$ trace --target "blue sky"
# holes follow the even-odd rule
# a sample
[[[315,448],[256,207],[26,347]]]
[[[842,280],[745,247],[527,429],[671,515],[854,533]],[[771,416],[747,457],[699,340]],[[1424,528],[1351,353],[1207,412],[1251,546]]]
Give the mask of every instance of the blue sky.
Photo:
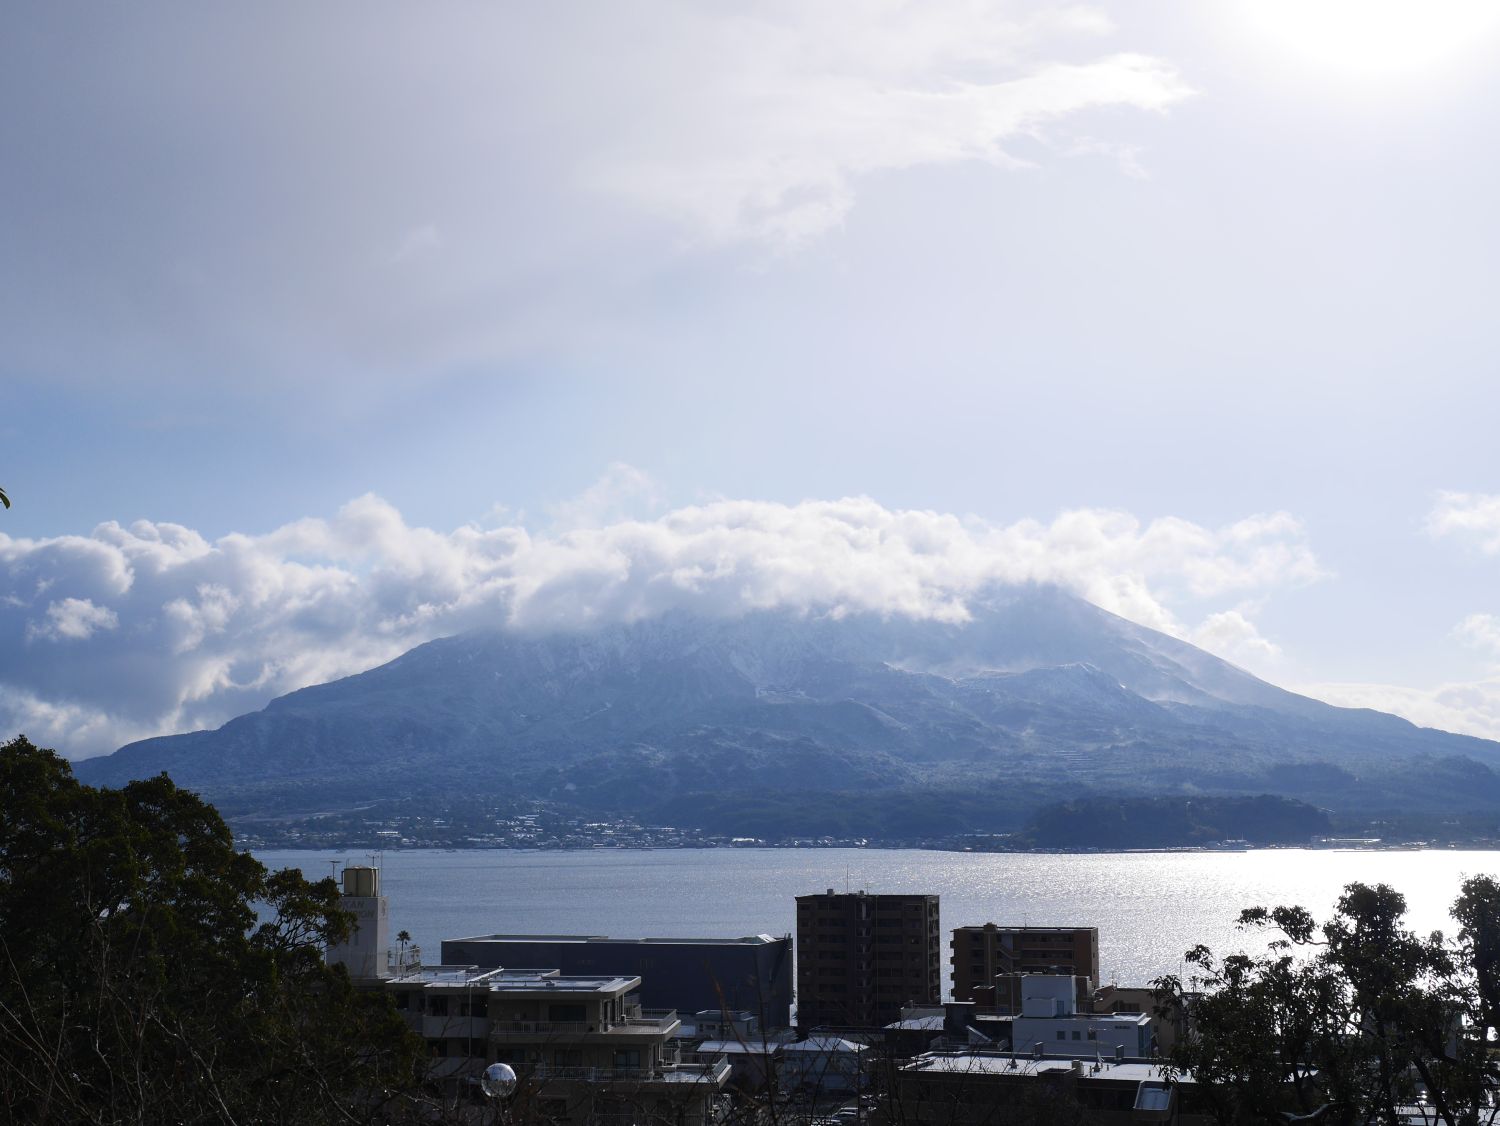
[[[511,9],[469,4],[91,8],[61,4],[7,11],[0,50],[0,357],[0,480],[15,502],[0,527],[0,723],[83,755],[140,735],[216,723],[297,685],[366,667],[430,636],[497,621],[597,622],[685,601],[726,613],[750,604],[947,614],[984,581],[1045,578],[1208,647],[1278,683],[1455,729],[1500,737],[1500,474],[1494,457],[1495,351],[1500,15],[1470,0],[1086,4],[951,2],[686,4],[646,1]]]

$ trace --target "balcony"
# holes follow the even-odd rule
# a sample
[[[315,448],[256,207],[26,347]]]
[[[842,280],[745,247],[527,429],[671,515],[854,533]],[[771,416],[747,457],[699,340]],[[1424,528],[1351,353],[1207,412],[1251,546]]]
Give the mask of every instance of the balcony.
[[[658,1038],[672,1036],[681,1025],[675,1010],[650,1011],[604,1023],[572,1021],[491,1020],[490,1025],[491,1039],[503,1041],[575,1041],[593,1038]]]
[[[628,1085],[632,1086],[696,1084],[703,1083],[721,1087],[729,1080],[730,1066],[725,1055],[697,1056],[684,1054],[679,1062],[669,1062],[655,1068],[629,1068],[535,1065],[528,1074],[538,1083],[578,1083],[594,1085]]]
[[[435,1015],[408,1017],[408,1024],[420,1035],[427,1039],[458,1038],[485,1039],[489,1032],[489,1021],[484,1018]]]

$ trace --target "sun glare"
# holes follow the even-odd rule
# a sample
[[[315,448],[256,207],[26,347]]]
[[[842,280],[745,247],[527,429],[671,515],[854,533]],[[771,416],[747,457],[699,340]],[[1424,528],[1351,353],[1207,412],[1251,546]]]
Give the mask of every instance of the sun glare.
[[[1240,7],[1255,31],[1303,59],[1309,66],[1348,77],[1368,79],[1421,75],[1458,58],[1500,28],[1500,4],[1493,0],[1248,0]]]

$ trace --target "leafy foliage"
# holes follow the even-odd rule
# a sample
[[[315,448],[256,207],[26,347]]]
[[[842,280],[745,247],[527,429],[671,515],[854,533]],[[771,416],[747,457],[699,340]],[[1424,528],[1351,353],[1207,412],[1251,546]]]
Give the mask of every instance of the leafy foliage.
[[[1404,927],[1405,898],[1387,885],[1348,884],[1330,919],[1320,925],[1302,907],[1253,908],[1242,912],[1241,926],[1276,934],[1263,955],[1234,954],[1219,960],[1202,945],[1186,953],[1195,973],[1188,982],[1169,976],[1157,982],[1161,1002],[1189,1008],[1192,1028],[1173,1051],[1173,1066],[1191,1072],[1220,1123],[1285,1122],[1284,1113],[1313,1114],[1328,1124],[1398,1123],[1401,1106],[1422,1099],[1436,1123],[1476,1123],[1500,1076],[1487,1048],[1500,1013],[1500,885],[1487,876],[1467,880],[1453,910],[1461,928],[1456,942],[1437,932],[1423,937]]]
[[[324,965],[324,944],[347,935],[350,924],[331,879],[312,884],[292,870],[270,873],[250,856],[235,851],[229,831],[214,809],[162,776],[110,791],[81,785],[58,755],[35,747],[23,735],[0,748],[0,1120],[35,1122],[359,1121],[388,1117],[383,1104],[414,1084],[420,1047],[384,995],[356,993],[344,971]]]

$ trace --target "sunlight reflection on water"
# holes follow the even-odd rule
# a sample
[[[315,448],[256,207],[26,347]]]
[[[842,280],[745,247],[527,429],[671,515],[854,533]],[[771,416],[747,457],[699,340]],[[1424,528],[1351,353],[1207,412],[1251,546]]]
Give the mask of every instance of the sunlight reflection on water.
[[[1238,853],[970,854],[904,850],[813,849],[721,849],[697,850],[547,852],[410,850],[385,852],[383,883],[391,904],[391,931],[406,929],[435,963],[442,939],[494,932],[727,937],[793,931],[795,895],[847,887],[875,892],[933,892],[940,893],[944,942],[951,928],[975,923],[1098,926],[1103,978],[1138,985],[1161,973],[1178,971],[1182,951],[1201,941],[1218,952],[1257,945],[1233,926],[1242,906],[1301,903],[1321,918],[1349,881],[1387,882],[1407,896],[1410,925],[1421,931],[1452,928],[1447,912],[1465,876],[1500,872],[1500,854],[1490,852],[1269,850]],[[356,865],[367,863],[367,853],[264,851],[257,856],[272,867],[298,866],[312,879],[327,876],[332,856]]]

